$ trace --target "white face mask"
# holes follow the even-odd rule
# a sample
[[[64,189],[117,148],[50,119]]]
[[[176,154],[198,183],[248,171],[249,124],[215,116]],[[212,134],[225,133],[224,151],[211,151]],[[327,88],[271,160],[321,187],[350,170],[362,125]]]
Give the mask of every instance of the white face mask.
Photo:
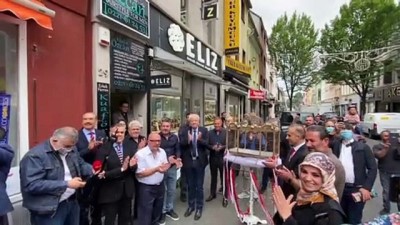
[[[72,148],[62,148],[58,150],[62,155],[65,155],[72,151]]]

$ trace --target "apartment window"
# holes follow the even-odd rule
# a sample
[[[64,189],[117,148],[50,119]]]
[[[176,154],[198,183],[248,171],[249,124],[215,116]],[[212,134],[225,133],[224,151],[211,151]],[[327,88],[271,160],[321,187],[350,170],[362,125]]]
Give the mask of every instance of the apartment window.
[[[321,89],[318,89],[318,98],[317,96],[319,102],[320,100],[321,102]]]
[[[383,84],[391,84],[392,82],[392,76],[393,78],[392,73],[391,71],[387,71],[389,72],[385,72],[383,79]]]
[[[188,9],[187,0],[181,0],[181,22],[187,25],[188,21]]]
[[[246,63],[246,53],[243,49],[242,51],[242,62],[245,63]]]
[[[235,60],[239,61],[239,55],[235,55]]]

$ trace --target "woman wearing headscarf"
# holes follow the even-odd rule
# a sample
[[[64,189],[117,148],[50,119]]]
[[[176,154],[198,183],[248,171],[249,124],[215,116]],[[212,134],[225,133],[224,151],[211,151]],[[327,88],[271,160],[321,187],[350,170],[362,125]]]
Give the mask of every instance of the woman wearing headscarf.
[[[286,199],[280,187],[278,186],[274,188],[273,199],[278,212],[278,213],[274,218],[276,225],[338,225],[343,224],[344,218],[344,214],[340,206],[336,190],[334,185],[335,181],[335,166],[324,153],[314,152],[309,154],[299,166],[300,186],[301,186],[296,198],[296,201],[292,202],[293,196],[291,195]]]

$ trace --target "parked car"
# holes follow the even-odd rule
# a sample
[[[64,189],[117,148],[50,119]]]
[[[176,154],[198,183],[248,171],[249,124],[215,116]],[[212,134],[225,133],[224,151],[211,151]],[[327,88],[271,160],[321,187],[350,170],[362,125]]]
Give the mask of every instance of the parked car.
[[[365,114],[364,119],[364,120],[360,122],[359,126],[362,132],[362,133],[366,134],[371,138],[378,136],[384,130],[388,130],[391,132],[396,133],[400,133],[400,113],[394,113],[380,112],[378,113],[369,113]]]

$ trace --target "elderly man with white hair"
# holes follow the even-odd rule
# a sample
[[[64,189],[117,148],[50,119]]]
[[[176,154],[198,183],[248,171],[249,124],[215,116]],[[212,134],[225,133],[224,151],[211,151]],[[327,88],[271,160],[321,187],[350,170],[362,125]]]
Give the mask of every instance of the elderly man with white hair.
[[[128,123],[128,134],[125,138],[123,142],[126,147],[130,149],[133,149],[134,154],[140,149],[144,148],[147,144],[147,141],[145,136],[141,135],[141,133],[143,126],[140,121],[136,120],[133,120]],[[135,200],[134,207],[133,217],[137,219],[137,204]],[[138,183],[135,177],[135,186],[138,187]],[[137,199],[137,195],[138,191],[136,189],[135,198],[136,199]]]
[[[201,217],[204,204],[204,190],[203,186],[204,182],[205,168],[208,163],[208,130],[204,127],[200,127],[200,117],[196,114],[192,114],[188,116],[189,126],[182,129],[181,133],[179,135],[181,147],[181,156],[185,175],[186,173],[188,190],[188,208],[183,216],[188,217],[195,211],[194,219],[198,221]]]

